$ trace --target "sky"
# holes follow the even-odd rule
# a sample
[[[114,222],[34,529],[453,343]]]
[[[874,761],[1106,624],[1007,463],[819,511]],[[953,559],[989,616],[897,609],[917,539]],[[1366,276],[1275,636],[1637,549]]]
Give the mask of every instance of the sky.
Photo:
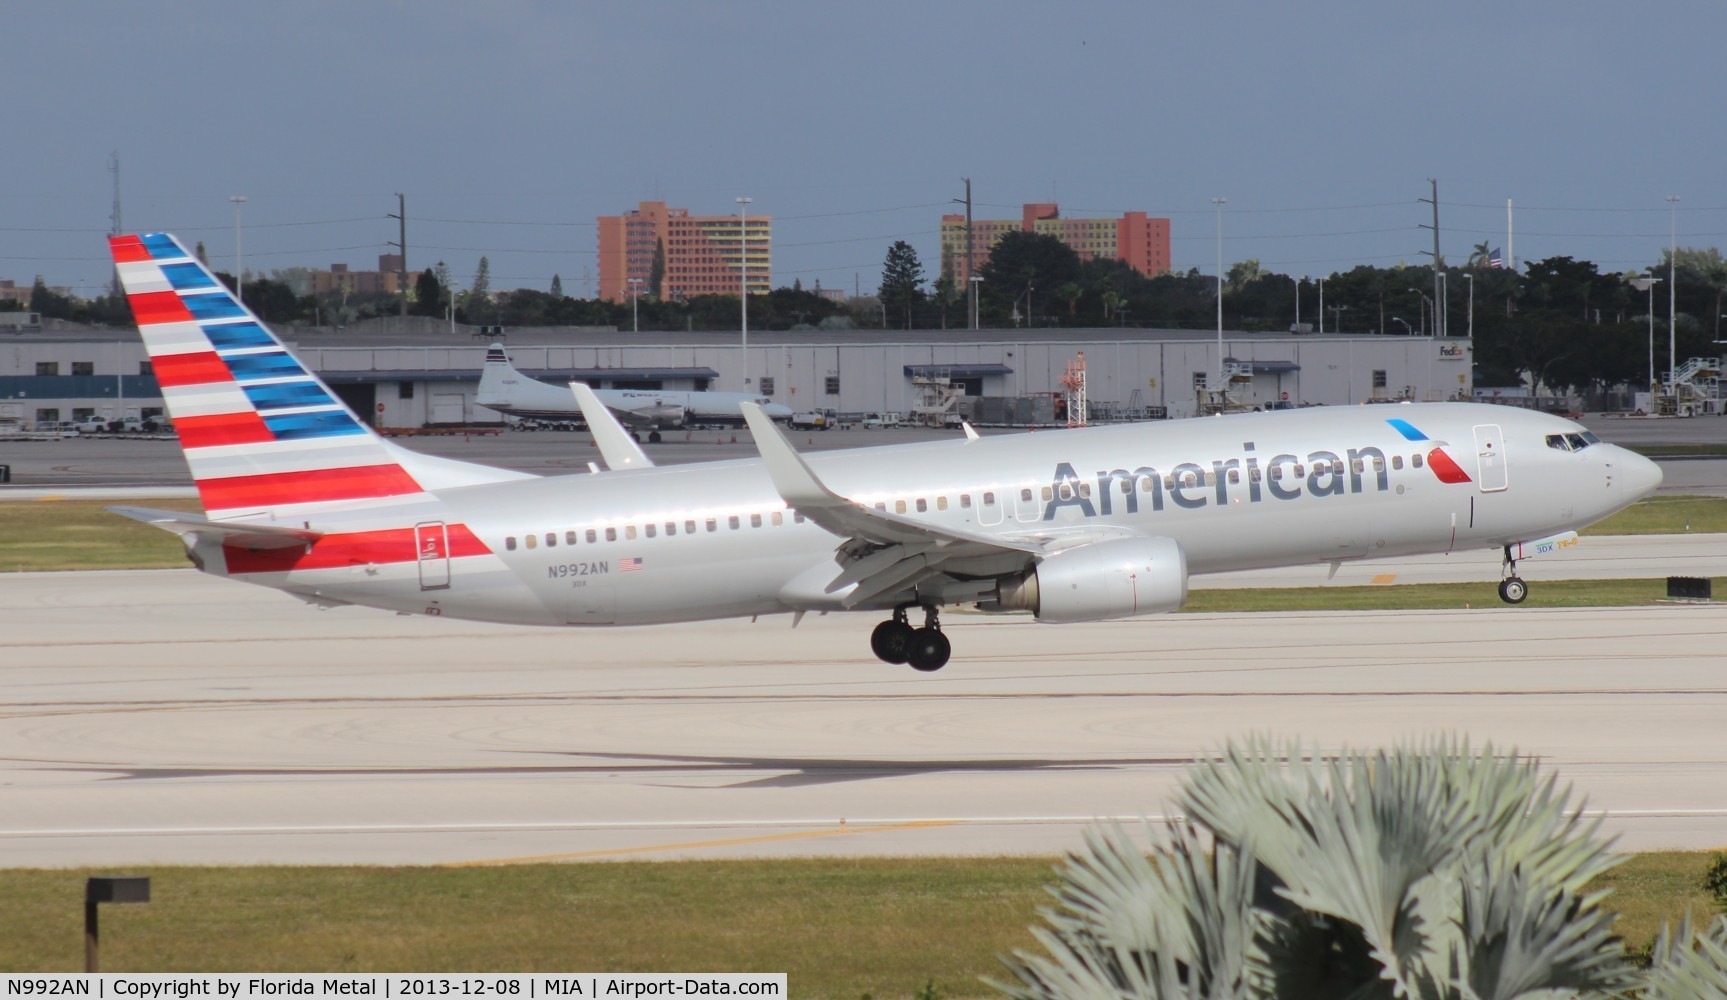
[[[89,297],[107,288],[113,153],[118,153],[124,230],[165,230],[204,244],[215,267],[233,266],[237,194],[247,271],[346,264],[369,270],[397,236],[396,193],[406,195],[410,269],[443,260],[464,287],[486,254],[494,288],[548,288],[555,273],[567,294],[587,295],[597,272],[594,218],[658,199],[701,216],[735,213],[739,195],[774,220],[773,282],[873,291],[893,240],[912,243],[932,278],[939,267],[939,221],[971,177],[977,218],[1017,218],[1022,202],[1059,201],[1065,217],[1112,216],[1135,209],[1171,219],[1174,266],[1215,274],[1220,210],[1224,267],[1251,257],[1271,271],[1307,276],[1429,260],[1429,178],[1438,180],[1442,253],[1460,264],[1475,244],[1507,245],[1506,199],[1514,200],[1517,260],[1566,255],[1622,272],[1657,262],[1675,227],[1680,247],[1727,243],[1727,145],[1720,71],[1727,7],[1718,0],[1632,4],[1599,0],[1260,3],[998,2],[663,2],[291,0],[275,3],[40,0],[10,7],[0,85],[11,112],[0,152],[0,279],[45,280]]]

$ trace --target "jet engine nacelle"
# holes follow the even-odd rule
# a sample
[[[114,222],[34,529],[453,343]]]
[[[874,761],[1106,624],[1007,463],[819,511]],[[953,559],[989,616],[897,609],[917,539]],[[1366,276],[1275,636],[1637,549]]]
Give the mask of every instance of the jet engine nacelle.
[[[997,601],[985,607],[1001,610],[1031,610],[1039,622],[1066,623],[1098,621],[1174,611],[1183,605],[1187,592],[1187,567],[1181,547],[1174,539],[1160,537],[1110,540],[1063,550],[1043,559],[1030,572],[998,580]]]
[[[638,417],[645,420],[658,427],[669,428],[677,428],[684,425],[686,417],[686,411],[684,407],[672,404],[664,404],[633,411]]]

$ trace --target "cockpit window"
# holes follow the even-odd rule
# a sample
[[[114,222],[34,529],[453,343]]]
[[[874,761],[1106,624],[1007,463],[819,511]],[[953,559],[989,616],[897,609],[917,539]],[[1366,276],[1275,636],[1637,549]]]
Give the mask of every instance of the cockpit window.
[[[1571,448],[1566,439],[1566,435],[1556,434],[1551,434],[1545,436],[1545,442],[1548,447],[1564,451],[1570,451]]]
[[[1580,434],[1567,434],[1565,437],[1572,450],[1577,451],[1583,450],[1589,445]]]
[[[1581,436],[1588,444],[1596,444],[1601,443],[1599,438],[1591,432],[1584,431]]]

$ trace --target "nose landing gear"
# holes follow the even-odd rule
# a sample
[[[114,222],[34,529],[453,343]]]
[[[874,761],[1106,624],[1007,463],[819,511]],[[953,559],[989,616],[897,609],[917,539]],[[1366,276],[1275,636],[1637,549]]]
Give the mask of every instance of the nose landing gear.
[[[907,617],[907,605],[895,609],[893,617],[878,624],[871,634],[871,647],[873,654],[885,662],[896,664],[908,663],[916,670],[927,672],[938,670],[945,666],[951,656],[951,645],[940,629],[938,608],[925,605],[925,627],[915,629],[910,626]]]
[[[1510,548],[1506,547],[1504,551],[1504,571],[1506,575],[1498,586],[1498,595],[1506,604],[1522,604],[1528,596],[1528,585],[1516,575],[1516,560],[1512,558]]]

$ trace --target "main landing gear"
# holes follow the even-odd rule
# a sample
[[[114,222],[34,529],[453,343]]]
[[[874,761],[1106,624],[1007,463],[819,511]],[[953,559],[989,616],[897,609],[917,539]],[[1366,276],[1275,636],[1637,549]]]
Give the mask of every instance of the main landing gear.
[[[880,623],[872,632],[871,641],[872,652],[882,661],[894,664],[909,664],[915,669],[926,672],[938,670],[945,666],[951,656],[951,645],[940,629],[938,609],[933,606],[924,606],[925,622],[924,627],[915,629],[908,622],[906,605],[895,609],[893,617]]]
[[[1516,575],[1516,561],[1511,557],[1510,547],[1504,549],[1504,571],[1506,575],[1498,587],[1499,598],[1506,603],[1515,605],[1524,602],[1528,595],[1528,585]]]

